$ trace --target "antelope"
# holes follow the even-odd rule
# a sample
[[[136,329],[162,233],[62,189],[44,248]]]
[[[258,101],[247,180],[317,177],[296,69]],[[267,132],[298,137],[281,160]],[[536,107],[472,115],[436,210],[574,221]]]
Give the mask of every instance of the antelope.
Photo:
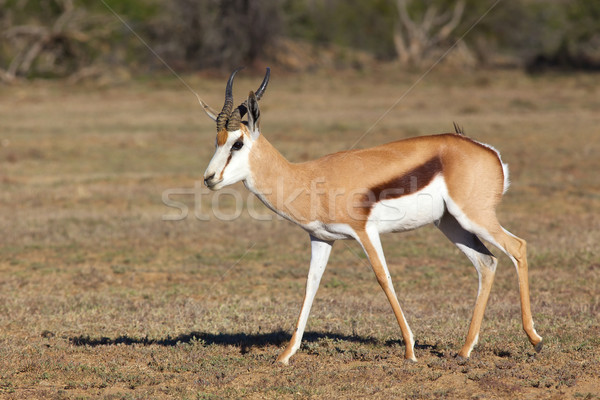
[[[479,286],[475,304],[465,343],[457,355],[467,360],[478,340],[480,328],[496,270],[497,260],[481,241],[487,241],[506,254],[515,265],[518,276],[523,329],[537,352],[542,349],[542,337],[535,331],[530,306],[526,241],[508,232],[497,220],[495,209],[509,185],[508,169],[495,148],[466,137],[456,125],[454,133],[409,138],[371,148],[343,151],[302,163],[292,163],[286,160],[261,133],[259,102],[269,82],[270,71],[267,67],[264,79],[256,92],[250,92],[248,98],[233,110],[233,82],[238,69],[231,74],[226,86],[224,106],[218,114],[200,99],[203,109],[216,123],[216,150],[204,174],[204,184],[213,191],[240,181],[271,210],[303,228],[310,235],[311,257],[303,304],[291,340],[276,360],[286,365],[299,348],[311,307],[335,240],[354,239],[361,245],[391,306],[400,328],[405,346],[405,359],[415,361],[414,338],[397,298],[381,245],[380,234],[411,230],[432,223],[467,256],[478,272]],[[241,120],[247,114],[247,121]]]

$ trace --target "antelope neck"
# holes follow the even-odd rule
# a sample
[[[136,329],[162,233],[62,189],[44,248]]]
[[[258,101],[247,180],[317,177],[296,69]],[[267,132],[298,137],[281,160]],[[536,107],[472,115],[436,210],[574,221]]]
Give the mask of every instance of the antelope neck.
[[[298,210],[294,210],[291,214],[287,208],[285,199],[295,198],[309,194],[306,192],[300,193],[302,188],[298,186],[298,182],[306,181],[308,177],[306,173],[299,165],[290,162],[274,147],[265,139],[263,135],[260,135],[253,145],[253,149],[250,153],[250,173],[248,178],[245,183],[249,190],[259,197],[266,205],[274,211],[289,218],[292,214],[296,215]],[[298,218],[291,217],[291,219],[298,221]]]

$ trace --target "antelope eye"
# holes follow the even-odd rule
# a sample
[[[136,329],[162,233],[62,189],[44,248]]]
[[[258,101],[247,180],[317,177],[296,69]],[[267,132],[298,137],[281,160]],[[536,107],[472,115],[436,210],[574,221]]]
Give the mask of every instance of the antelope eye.
[[[243,142],[241,141],[237,141],[232,145],[231,150],[234,151],[240,150],[243,146]]]

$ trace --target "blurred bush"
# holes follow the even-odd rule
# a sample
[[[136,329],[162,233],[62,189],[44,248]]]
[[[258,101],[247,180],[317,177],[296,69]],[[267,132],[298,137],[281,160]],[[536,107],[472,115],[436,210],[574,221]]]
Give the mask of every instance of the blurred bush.
[[[128,56],[135,53],[135,49],[139,49],[138,42],[125,27],[110,11],[109,7],[119,14],[126,15],[130,24],[143,27],[147,21],[152,19],[158,11],[158,4],[152,1],[132,0],[106,1],[107,6],[96,0],[0,0],[0,80],[11,81],[18,77],[72,77],[101,74],[107,69],[121,67],[131,60]]]
[[[150,41],[158,52],[180,68],[222,68],[228,70],[235,66],[251,64],[256,60],[266,56],[264,49],[270,45],[282,32],[282,11],[276,0],[173,0],[163,2],[161,15],[149,22]]]
[[[308,42],[318,46],[325,46],[332,45],[371,52],[377,59],[388,60],[395,58],[395,52],[392,34],[397,15],[395,3],[389,0],[283,0],[281,6],[285,29],[284,33],[291,38]]]
[[[549,7],[542,3],[536,4],[537,8],[543,12],[543,19],[539,21],[540,31],[538,35],[540,51],[534,53],[528,60],[527,66],[528,70],[534,72],[552,68],[559,68],[565,70],[573,69],[594,70],[600,70],[600,1],[594,0],[571,0],[564,3],[553,4]]]
[[[146,73],[165,68],[131,31],[136,32],[161,57],[176,70],[194,70],[207,68],[229,71],[233,66],[278,62],[295,69],[302,69],[302,62],[318,66],[318,59],[332,59],[323,65],[338,67],[360,67],[366,57],[381,61],[397,60],[402,64],[420,67],[430,65],[455,43],[454,58],[464,66],[496,66],[526,67],[531,71],[553,68],[600,69],[600,1],[586,0],[404,0],[60,0],[0,0],[0,80],[9,81],[22,77],[69,77],[73,80],[122,70]]]

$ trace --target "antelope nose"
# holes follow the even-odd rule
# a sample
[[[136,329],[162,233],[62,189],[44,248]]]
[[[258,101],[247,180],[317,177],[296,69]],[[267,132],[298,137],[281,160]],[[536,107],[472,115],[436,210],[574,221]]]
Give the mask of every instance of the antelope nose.
[[[209,186],[209,183],[215,175],[215,173],[212,173],[212,174],[204,178],[204,184],[207,186]]]

